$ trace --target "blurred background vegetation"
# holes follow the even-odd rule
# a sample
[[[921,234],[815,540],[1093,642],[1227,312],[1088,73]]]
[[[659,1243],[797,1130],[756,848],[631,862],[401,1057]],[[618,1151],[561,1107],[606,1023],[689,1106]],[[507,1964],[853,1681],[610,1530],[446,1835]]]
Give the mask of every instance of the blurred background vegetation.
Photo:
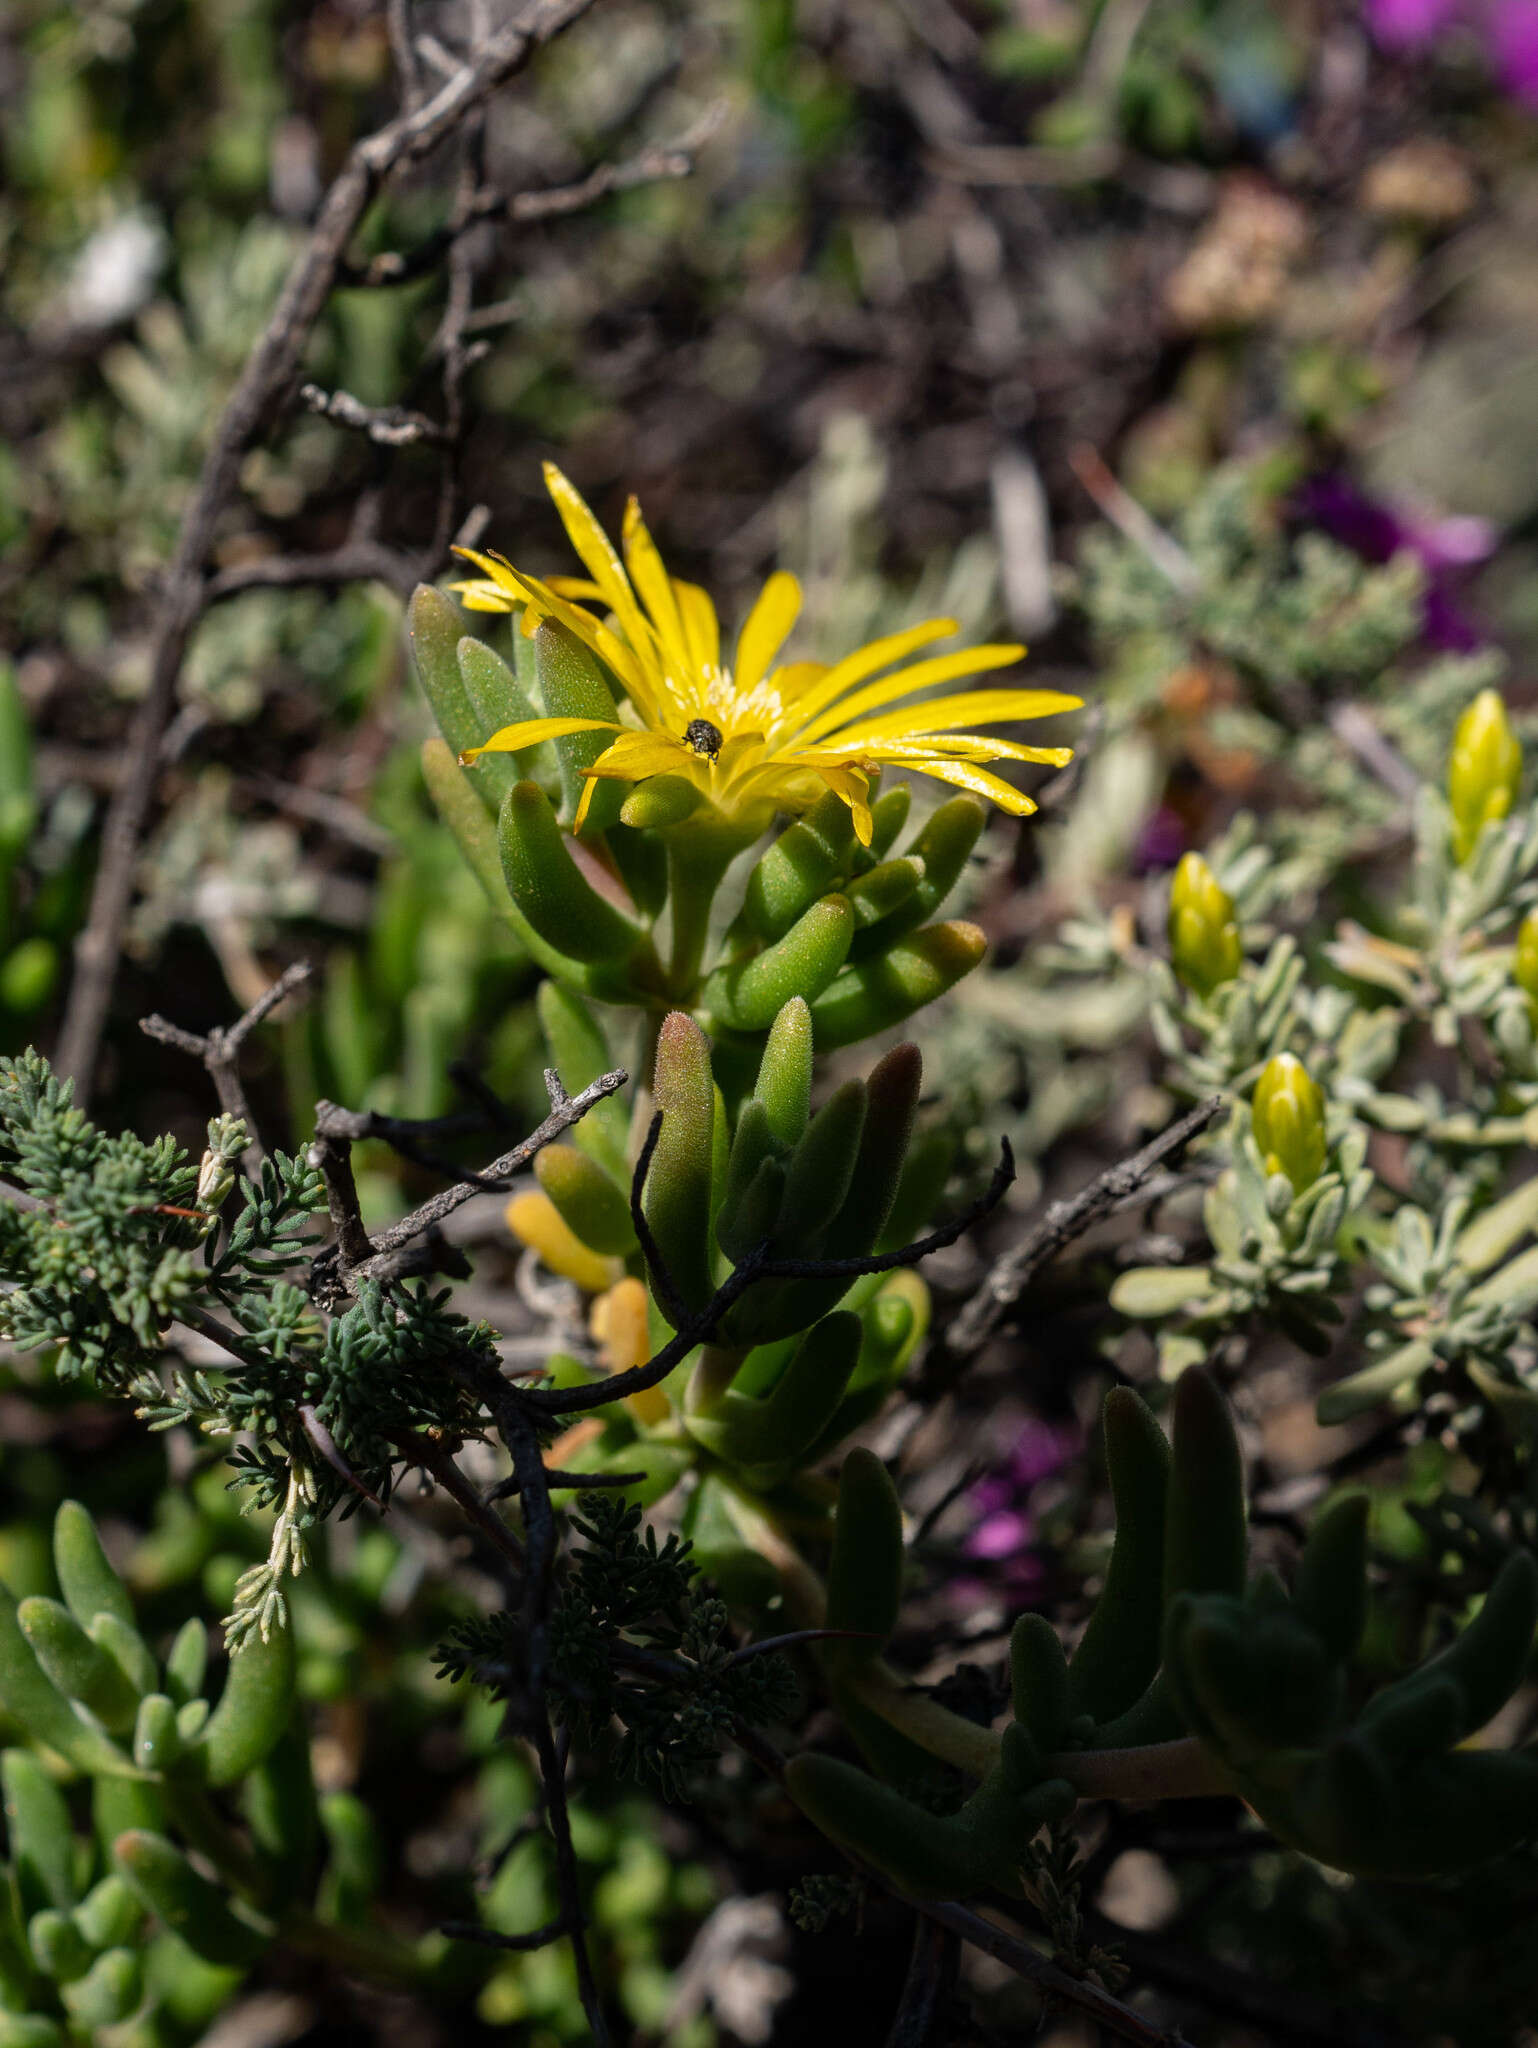
[[[1060,972],[1049,947],[1085,905],[1159,928],[1167,870],[1247,807],[1322,885],[1348,842],[1285,821],[1321,798],[1351,812],[1316,705],[1289,726],[1289,691],[1321,672],[1372,692],[1401,751],[1433,760],[1476,680],[1501,674],[1520,713],[1538,649],[1538,7],[1232,0],[603,0],[486,114],[485,182],[532,195],[689,137],[695,166],[566,212],[476,228],[463,265],[336,291],[305,366],[323,390],[435,412],[447,292],[469,289],[466,430],[446,458],[455,516],[537,571],[566,565],[539,471],[554,456],[608,521],[634,489],[676,569],[710,586],[726,618],[776,562],[806,583],[800,646],[821,654],[933,612],[1030,640],[1032,678],[1086,696],[1085,759],[1040,830],[995,820],[970,887],[992,965],[926,1027],[959,1136],[983,1159],[1003,1123],[1023,1156],[1019,1208],[1082,1179],[1168,1114],[1138,974],[1104,953]],[[0,30],[0,1051],[53,1043],[166,562],[215,421],[344,152],[399,103],[387,10],[373,0],[11,0]],[[241,587],[281,557],[321,555],[361,529],[405,560],[430,545],[446,484],[437,441],[390,447],[294,405],[251,448],[215,545],[216,590],[187,662],[100,1074],[101,1121],[201,1141],[203,1076],[135,1026],[152,1009],[198,1031],[238,1013],[289,960],[318,963],[315,999],[253,1044],[250,1087],[270,1143],[302,1143],[317,1097],[422,1117],[448,1108],[465,1060],[524,1115],[543,1109],[531,965],[487,907],[425,797],[416,757],[429,720],[405,672],[400,586]],[[1474,1951],[1457,1899],[1336,1885],[1294,1860],[1202,1861],[1200,1813],[1103,1859],[1129,1954],[1205,2038],[1512,2040],[1533,1983],[1491,1963],[1533,1901],[1531,1868],[1491,1882]],[[346,1525],[296,1602],[323,1785],[373,1807],[402,1926],[471,1915],[513,1931],[549,1912],[535,1845],[515,1842],[529,1774],[429,1663],[465,1563],[423,1517]],[[812,1935],[785,1916],[786,1885],[821,1866],[804,1838],[746,1826],[748,1791],[728,1779],[688,1814],[601,1787],[581,1824],[607,1969],[643,2041],[875,2041],[874,1986],[893,2004],[907,1946],[901,1912],[874,1900],[859,1934]],[[126,1410],[69,1400],[26,1360],[0,1377],[0,1572],[16,1592],[50,1590],[45,1529],[65,1492],[88,1498],[155,1626],[217,1609],[262,1542],[195,1445],[145,1436]],[[1095,1479],[1062,1466],[1093,1411],[1092,1360],[1071,1314],[933,1431],[927,1499],[966,1481],[990,1415],[973,1515],[939,1552],[933,1643],[993,1644],[1013,1612],[1075,1592],[1094,1565]],[[240,2041],[437,2041],[479,2026],[539,2045],[583,2038],[564,1951],[473,1956],[426,2000],[327,1979],[291,1959],[164,2008],[157,2041],[195,2041],[223,2008]],[[359,260],[428,243],[451,197],[431,160],[373,208]],[[487,1250],[475,1283],[504,1330],[544,1314],[491,1201],[464,1212]],[[976,2041],[1029,2038],[1030,2000],[980,1973]],[[1302,1390],[1266,1444],[1274,1482],[1310,1469]],[[476,11],[447,1],[413,10],[428,75]],[[364,1180],[376,1214],[424,1191],[414,1168],[379,1153]],[[1311,1996],[1278,2022],[1257,1982],[1305,1971]],[[1391,2032],[1336,2032],[1328,2002],[1366,1998]],[[1204,606],[1169,606],[1170,550],[1201,577]]]

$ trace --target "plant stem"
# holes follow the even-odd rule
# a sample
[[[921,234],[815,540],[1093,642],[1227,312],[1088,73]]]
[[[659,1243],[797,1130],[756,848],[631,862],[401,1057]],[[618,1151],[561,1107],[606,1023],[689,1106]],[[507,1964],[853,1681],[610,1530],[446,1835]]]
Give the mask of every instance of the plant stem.
[[[851,1665],[846,1680],[860,1701],[930,1754],[981,1779],[993,1769],[999,1759],[1001,1740],[993,1731],[957,1716],[923,1694],[904,1689],[891,1670],[877,1659],[866,1665]]]
[[[1218,1760],[1193,1736],[1131,1748],[1060,1752],[1045,1761],[1043,1775],[1067,1779],[1081,1798],[1121,1800],[1136,1803],[1231,1794],[1235,1788]],[[905,1690],[887,1666],[875,1660],[869,1666],[850,1668],[847,1682],[863,1703],[931,1754],[981,1779],[999,1760],[1000,1735],[954,1715],[923,1694]]]
[[[343,1927],[323,1922],[302,1909],[280,1921],[278,1937],[283,1944],[302,1953],[319,1958],[350,1974],[395,1986],[430,1986],[435,1974],[434,1963],[421,1953],[423,1944],[400,1938],[382,1930]]]
[[[1082,1798],[1116,1799],[1136,1803],[1234,1794],[1234,1787],[1217,1758],[1195,1736],[1123,1749],[1062,1753],[1047,1760],[1048,1773],[1067,1779]]]
[[[728,1346],[709,1344],[702,1347],[687,1389],[685,1406],[687,1414],[702,1416],[711,1414],[729,1390],[747,1354],[744,1350]]]
[[[668,989],[675,1000],[688,1006],[695,997],[716,892],[732,859],[741,848],[739,835],[705,828],[683,829],[668,835],[668,897],[671,921],[671,951],[668,966]]]

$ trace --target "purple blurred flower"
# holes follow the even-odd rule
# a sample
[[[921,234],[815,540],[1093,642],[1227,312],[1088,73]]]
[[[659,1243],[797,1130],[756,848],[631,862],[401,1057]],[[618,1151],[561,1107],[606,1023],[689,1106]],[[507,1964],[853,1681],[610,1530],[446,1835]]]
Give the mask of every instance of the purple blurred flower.
[[[1168,805],[1161,805],[1145,821],[1131,856],[1131,869],[1136,876],[1175,867],[1188,844],[1188,828],[1178,812]]]
[[[1367,0],[1366,13],[1372,34],[1383,48],[1399,51],[1417,51],[1430,46],[1463,11],[1459,0]]]
[[[1017,1592],[1037,1582],[1042,1575],[1041,1562],[1030,1553],[1036,1534],[1029,1496],[1037,1484],[1059,1471],[1079,1449],[1079,1433],[1071,1427],[1056,1427],[1032,1418],[1025,1423],[1007,1459],[972,1485],[967,1498],[980,1517],[962,1546],[969,1557],[1005,1566],[1004,1581]]]
[[[1416,555],[1428,574],[1423,609],[1423,635],[1430,645],[1449,651],[1466,653],[1480,644],[1480,634],[1458,606],[1451,587],[1452,573],[1488,558],[1496,545],[1497,531],[1490,522],[1470,516],[1428,517],[1394,507],[1368,496],[1341,471],[1333,471],[1308,480],[1297,496],[1298,512],[1370,563],[1382,564],[1404,550]]]
[[[1500,0],[1491,8],[1486,43],[1504,91],[1538,112],[1538,0]]]
[[[1464,27],[1483,43],[1501,89],[1538,113],[1538,0],[1364,0],[1367,24],[1381,48],[1413,55],[1429,50],[1451,29]]]

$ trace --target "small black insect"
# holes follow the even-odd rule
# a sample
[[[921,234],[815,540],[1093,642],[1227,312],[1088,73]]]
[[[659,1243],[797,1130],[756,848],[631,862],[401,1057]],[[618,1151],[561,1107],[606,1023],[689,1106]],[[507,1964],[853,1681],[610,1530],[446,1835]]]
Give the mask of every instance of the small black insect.
[[[688,724],[684,737],[695,753],[713,761],[717,758],[723,743],[723,734],[717,726],[704,718],[696,718]]]

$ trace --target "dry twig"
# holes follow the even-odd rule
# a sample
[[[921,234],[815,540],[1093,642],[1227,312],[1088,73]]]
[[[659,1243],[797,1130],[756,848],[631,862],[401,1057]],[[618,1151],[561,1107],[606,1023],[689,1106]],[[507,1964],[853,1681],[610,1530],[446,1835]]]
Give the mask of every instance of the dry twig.
[[[238,1073],[239,1054],[247,1036],[292,993],[306,985],[313,971],[309,961],[292,963],[232,1026],[213,1029],[206,1036],[189,1032],[155,1013],[140,1020],[140,1029],[148,1036],[201,1060],[213,1081],[223,1111],[244,1121],[250,1138],[243,1157],[248,1164],[261,1162],[263,1151]]]
[[[290,390],[311,333],[342,274],[347,248],[380,187],[398,167],[421,160],[454,135],[541,46],[587,12],[593,0],[527,0],[512,19],[488,35],[433,95],[354,146],[323,201],[312,233],[289,274],[273,312],[226,405],[188,507],[161,591],[160,610],[151,641],[149,686],[128,742],[126,771],[108,809],[88,920],[76,944],[75,973],[60,1039],[57,1069],[74,1078],[82,1102],[90,1093],[133,893],[138,849],[157,785],[162,737],[174,711],[182,665],[194,629],[208,602],[207,559],[219,520],[237,487],[242,455],[265,418]]]
[[[1052,1204],[1020,1242],[996,1262],[984,1280],[931,1351],[923,1374],[926,1391],[942,1391],[1002,1326],[1036,1272],[1076,1238],[1145,1188],[1159,1170],[1218,1117],[1226,1098],[1214,1094],[1138,1151],[1101,1174],[1076,1196]]]

